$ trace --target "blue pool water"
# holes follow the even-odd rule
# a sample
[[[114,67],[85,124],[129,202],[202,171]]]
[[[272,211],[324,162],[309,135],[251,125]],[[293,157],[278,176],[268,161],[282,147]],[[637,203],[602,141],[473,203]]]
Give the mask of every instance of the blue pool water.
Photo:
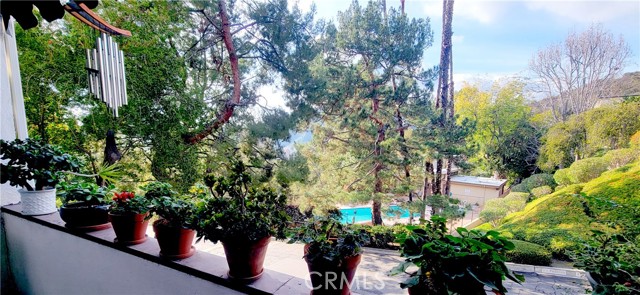
[[[368,221],[371,221],[372,217],[371,207],[355,207],[357,208],[340,209],[342,216],[342,223],[356,223]],[[398,212],[400,214],[400,218],[409,218],[409,213],[407,209],[403,209],[396,205],[391,205],[388,210],[382,210],[383,218],[393,218],[398,216]]]

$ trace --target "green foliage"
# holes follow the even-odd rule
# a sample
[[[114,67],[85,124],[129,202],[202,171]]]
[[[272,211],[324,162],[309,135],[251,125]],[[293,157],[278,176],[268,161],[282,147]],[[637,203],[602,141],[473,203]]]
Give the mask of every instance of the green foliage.
[[[196,215],[198,235],[199,239],[205,238],[215,243],[229,240],[253,242],[272,235],[279,239],[284,239],[289,219],[285,209],[287,196],[282,192],[278,192],[267,183],[257,183],[243,162],[232,159],[224,176],[216,177],[210,174],[204,180],[213,196],[197,205]]]
[[[535,163],[538,153],[539,140],[541,135],[537,128],[533,125],[532,117],[530,108],[526,102],[523,89],[524,83],[515,80],[501,84],[496,82],[490,92],[481,91],[478,86],[465,85],[456,95],[456,112],[460,114],[460,119],[466,119],[475,122],[476,127],[474,132],[468,137],[467,141],[478,146],[477,154],[472,159],[472,163],[478,165],[485,171],[489,172],[498,171],[501,175],[513,178],[525,177],[535,170]]]
[[[394,269],[392,273],[406,272],[407,268],[414,265],[419,268],[417,272],[411,273],[411,277],[401,284],[402,288],[420,286],[428,294],[484,294],[484,286],[488,286],[495,292],[505,293],[507,291],[502,282],[506,277],[518,283],[524,280],[522,276],[514,274],[508,270],[504,262],[506,262],[505,251],[514,249],[514,244],[495,231],[483,232],[461,228],[457,229],[459,236],[447,235],[446,220],[438,217],[434,217],[425,226],[407,226],[409,233],[400,233],[397,240],[401,245],[401,255],[406,261]]]
[[[510,232],[518,239],[536,243],[545,246],[556,256],[562,258],[567,258],[567,250],[575,250],[581,244],[589,239],[589,232],[593,229],[605,231],[613,223],[617,225],[614,230],[636,240],[640,233],[640,161],[626,166],[606,172],[597,178],[580,185],[571,185],[557,190],[551,194],[540,197],[530,202],[523,211],[512,214],[506,217],[503,222],[496,230],[503,232]]]
[[[535,199],[536,198],[546,195],[550,194],[554,191],[553,190],[550,186],[545,186],[547,185],[543,186],[537,187],[531,190],[531,193]]]
[[[543,138],[543,144],[540,149],[540,158],[537,165],[545,171],[552,171],[558,168],[566,168],[577,159],[581,159],[598,155],[603,151],[623,148],[630,144],[633,135],[640,130],[640,120],[636,119],[640,116],[640,102],[628,102],[614,105],[599,107],[580,114],[571,116],[567,121],[558,123],[551,127]]]
[[[567,176],[572,184],[582,183],[587,182],[597,177],[608,169],[608,163],[601,157],[595,157],[593,158],[588,158],[576,161],[569,168],[567,172]]]
[[[504,206],[504,199],[491,199],[486,202],[484,209],[480,213],[480,217],[484,222],[488,222],[494,227],[499,225],[500,220],[502,220],[508,213],[506,206]]]
[[[314,263],[318,261],[325,261],[334,264],[340,265],[345,258],[352,257],[362,253],[362,247],[368,242],[369,238],[365,230],[352,227],[341,223],[341,214],[339,210],[335,209],[326,213],[326,216],[315,216],[309,219],[303,224],[293,229],[289,235],[289,243],[301,242],[309,245],[304,257],[308,263]]]
[[[558,169],[554,174],[554,178],[555,182],[559,185],[563,185],[564,186],[572,184],[572,183],[568,175],[569,171],[569,168]]]
[[[146,191],[145,196],[146,199],[150,200],[152,208],[152,212],[161,217],[163,222],[167,225],[173,227],[195,229],[196,227],[195,212],[195,200],[198,199],[188,195],[180,195],[176,192],[172,190],[172,186],[170,184],[159,182],[153,182],[141,188]]]
[[[0,140],[0,151],[2,152],[0,168],[0,183],[8,183],[14,186],[20,186],[30,191],[37,190],[42,190],[46,187],[55,187],[61,177],[60,171],[77,171],[79,168],[79,161],[70,155],[65,153],[59,148],[34,139],[17,139],[11,142]],[[35,187],[32,187],[29,181],[35,181]]]
[[[553,174],[540,173],[542,174],[535,174],[521,181],[521,183],[513,187],[511,191],[516,192],[524,192],[531,193],[534,188],[542,186],[549,186],[553,189],[556,185]]]
[[[622,236],[607,234],[598,231],[594,231],[594,235],[589,243],[585,243],[576,251],[572,253],[572,257],[576,262],[574,266],[589,272],[596,285],[593,290],[592,294],[596,295],[615,294],[637,294],[640,290],[640,247]]]
[[[608,151],[607,153],[602,156],[602,160],[608,164],[608,169],[613,169],[621,167],[635,161],[636,160],[640,159],[640,149],[628,148],[620,149]]]
[[[121,215],[140,214],[144,214],[152,210],[152,204],[149,199],[145,198],[144,196],[138,195],[132,192],[123,191],[119,193],[118,192],[114,193],[113,200],[110,209],[110,213],[115,214]],[[148,218],[152,217],[150,213],[147,217]]]
[[[99,186],[94,183],[80,182],[61,182],[56,186],[57,190],[56,192],[57,196],[61,201],[63,205],[67,205],[76,203],[80,203],[88,205],[98,205],[107,204],[109,201],[109,196],[113,191],[115,187],[111,185],[107,187],[103,187]]]
[[[350,228],[355,231],[364,231],[369,238],[369,240],[364,243],[363,246],[368,247],[383,249],[391,249],[396,250],[400,247],[395,243],[396,237],[400,232],[406,231],[406,227],[402,225],[387,226],[379,225],[351,224]]]
[[[546,248],[540,245],[524,241],[516,240],[510,240],[515,246],[515,248],[511,250],[504,252],[508,262],[531,265],[549,266],[551,262],[552,255]]]

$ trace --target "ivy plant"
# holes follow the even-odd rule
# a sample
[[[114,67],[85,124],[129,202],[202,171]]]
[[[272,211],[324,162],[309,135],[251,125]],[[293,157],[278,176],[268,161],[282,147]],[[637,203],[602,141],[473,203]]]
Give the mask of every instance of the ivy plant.
[[[225,176],[215,176],[209,173],[205,178],[205,183],[209,189],[211,196],[203,202],[198,203],[196,217],[198,221],[198,240],[204,238],[215,243],[219,241],[238,240],[249,242],[254,242],[269,236],[275,236],[278,240],[286,237],[285,232],[290,218],[286,211],[286,195],[272,187],[267,183],[255,182],[244,163],[233,159]]]
[[[1,161],[0,168],[0,184],[8,183],[14,186],[19,186],[31,191],[38,190],[42,190],[48,187],[54,187],[62,177],[59,172],[64,171],[78,171],[80,164],[79,160],[64,152],[56,146],[50,145],[34,139],[17,139],[11,142],[0,140]],[[30,181],[35,181],[33,187]]]
[[[339,210],[334,209],[328,211],[325,216],[315,216],[306,220],[303,224],[295,228],[291,231],[288,243],[302,242],[309,245],[308,249],[304,256],[307,262],[312,263],[324,262],[332,264],[340,265],[345,258],[352,257],[362,253],[363,245],[369,242],[369,237],[364,229],[354,229],[347,225],[341,223],[342,216]]]
[[[401,284],[402,288],[415,287],[429,294],[485,294],[484,287],[490,287],[495,294],[503,294],[507,292],[502,281],[507,278],[519,283],[524,281],[524,276],[512,273],[505,265],[505,251],[514,249],[514,244],[495,231],[484,232],[462,228],[457,229],[458,236],[447,234],[446,219],[435,215],[425,225],[413,225],[407,226],[408,232],[400,232],[397,236],[397,241],[401,246],[401,254],[406,261],[391,271],[391,275],[406,272],[410,274],[409,278]],[[417,266],[417,271],[407,272],[410,266]]]

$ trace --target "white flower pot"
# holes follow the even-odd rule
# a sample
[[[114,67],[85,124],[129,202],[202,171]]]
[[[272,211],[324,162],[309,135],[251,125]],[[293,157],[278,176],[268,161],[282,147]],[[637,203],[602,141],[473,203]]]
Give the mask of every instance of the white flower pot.
[[[22,189],[18,190],[21,196],[22,210],[22,215],[40,215],[49,214],[57,211],[56,206],[56,188],[43,190],[29,191]]]

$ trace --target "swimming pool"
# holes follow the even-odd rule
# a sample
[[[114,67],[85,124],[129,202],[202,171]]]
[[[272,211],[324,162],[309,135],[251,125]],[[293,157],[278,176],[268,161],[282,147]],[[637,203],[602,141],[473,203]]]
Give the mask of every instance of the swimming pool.
[[[371,207],[356,207],[354,208],[350,208],[340,209],[342,216],[342,223],[357,223],[362,222],[371,221],[372,217]],[[391,205],[387,210],[383,209],[382,216],[383,214],[383,218],[392,218],[397,217],[399,212],[400,218],[409,218],[409,211],[400,207],[396,205]]]

